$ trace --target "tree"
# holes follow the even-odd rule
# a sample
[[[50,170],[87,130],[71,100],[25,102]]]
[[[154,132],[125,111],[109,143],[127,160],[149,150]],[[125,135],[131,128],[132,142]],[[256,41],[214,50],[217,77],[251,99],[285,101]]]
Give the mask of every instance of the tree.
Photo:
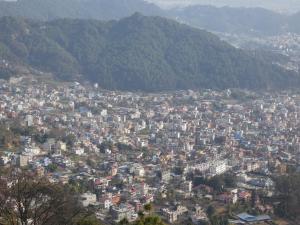
[[[253,209],[256,205],[257,198],[258,196],[257,195],[257,191],[256,190],[252,190],[251,197],[251,206]]]
[[[149,213],[150,212],[152,211],[153,207],[151,203],[146,204],[144,206],[144,210]]]
[[[208,182],[208,185],[212,187],[214,190],[218,192],[222,192],[224,188],[224,180],[222,176],[216,176],[212,177]]]
[[[150,215],[152,216],[148,216],[141,218],[140,218],[131,225],[165,225],[165,224],[161,219],[161,218],[155,215]]]
[[[47,166],[47,170],[52,173],[56,172],[58,168],[59,167],[55,164],[50,164]]]
[[[143,220],[145,215],[143,211],[139,211],[138,214],[138,216],[139,220]]]
[[[96,168],[97,167],[97,163],[96,160],[91,157],[89,157],[86,162],[88,166],[90,166],[92,168]]]
[[[236,187],[236,178],[235,174],[227,173],[225,174],[224,175],[224,180],[225,186],[229,188],[233,188]]]
[[[119,225],[129,225],[129,222],[127,218],[123,218],[119,223]]]
[[[75,224],[78,225],[102,225],[102,224],[98,219],[93,216],[90,216],[86,218],[82,218]]]
[[[275,179],[277,194],[275,201],[281,200],[279,204],[276,208],[276,212],[279,216],[284,217],[298,221],[300,217],[300,173],[293,173],[295,174],[290,174],[287,176],[282,176],[278,177]]]
[[[5,180],[1,180],[0,189],[0,216],[4,221],[6,223],[12,225],[62,225],[60,224],[69,225],[73,224],[75,218],[83,211],[75,195],[63,186],[51,183],[47,180],[43,178],[38,178],[28,172],[20,171],[15,171]]]
[[[183,173],[183,168],[179,166],[176,166],[174,169],[174,173],[178,175],[182,175]]]
[[[228,225],[229,223],[229,221],[227,217],[221,217],[220,219],[220,223],[218,224],[223,225]]]
[[[215,208],[211,205],[209,205],[206,211],[208,217],[210,218],[214,215],[215,211]]]
[[[161,219],[159,216],[151,214],[147,215],[145,215],[143,211],[139,211],[138,214],[138,219],[130,225],[165,225],[165,224]],[[144,210],[148,212],[151,212],[153,208],[152,204],[150,203],[145,205],[144,206]],[[126,225],[131,223],[124,223],[123,221],[122,225]],[[126,218],[126,221],[128,222]],[[120,224],[122,222],[121,220]]]
[[[211,217],[210,218],[211,225],[228,225],[229,223],[228,219],[226,217],[215,215],[214,215]]]
[[[193,183],[196,187],[197,186],[202,184],[206,184],[207,182],[207,181],[204,177],[200,176],[194,176]]]
[[[111,142],[104,142],[100,144],[99,148],[102,153],[106,153],[105,152],[108,148],[110,151],[113,147],[113,143]]]

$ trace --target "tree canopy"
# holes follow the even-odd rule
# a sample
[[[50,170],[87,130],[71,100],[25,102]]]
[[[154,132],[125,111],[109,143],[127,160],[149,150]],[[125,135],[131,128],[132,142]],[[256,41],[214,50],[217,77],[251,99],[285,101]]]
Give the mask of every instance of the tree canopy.
[[[67,188],[59,184],[53,184],[44,178],[39,178],[28,172],[24,171],[13,171],[6,179],[2,178],[0,182],[0,215],[3,224],[17,225],[21,224],[22,225],[59,225],[63,224],[68,225],[72,225],[77,217],[84,212],[77,199],[76,194],[72,192]]]
[[[154,91],[168,90],[212,88],[220,89],[233,88],[260,89],[276,89],[298,87],[300,82],[299,76],[293,72],[289,72],[271,63],[262,57],[257,58],[251,53],[237,49],[222,41],[214,35],[205,31],[196,29],[170,20],[157,17],[146,17],[137,13],[132,16],[118,21],[103,22],[91,20],[78,20],[64,19],[47,22],[36,22],[8,17],[0,18],[0,45],[6,51],[0,51],[0,59],[6,59],[13,65],[21,65],[36,68],[40,70],[53,73],[58,79],[69,80],[76,80],[81,79],[99,83],[104,88],[110,89]]]
[[[282,176],[278,177],[275,179],[276,185],[277,195],[275,199],[276,202],[279,198],[279,203],[276,208],[276,211],[278,215],[284,217],[295,220],[295,221],[299,221],[300,217],[300,173],[294,173],[286,176]]]

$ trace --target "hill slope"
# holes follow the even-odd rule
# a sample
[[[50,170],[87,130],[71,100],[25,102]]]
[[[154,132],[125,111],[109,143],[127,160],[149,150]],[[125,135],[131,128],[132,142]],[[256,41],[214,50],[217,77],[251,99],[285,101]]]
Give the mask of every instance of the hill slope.
[[[265,89],[286,88],[299,85],[299,79],[297,75],[265,62],[261,59],[257,59],[251,54],[234,48],[228,44],[219,40],[216,36],[204,31],[195,29],[160,17],[145,17],[138,13],[130,17],[118,21],[104,22],[89,20],[72,20],[68,19],[49,22],[33,22],[7,17],[0,19],[0,59],[5,59],[18,64],[28,65],[41,70],[54,73],[59,79],[76,79],[80,75],[84,79],[99,83],[102,87],[110,89],[156,91],[162,90],[212,88],[236,88]]]

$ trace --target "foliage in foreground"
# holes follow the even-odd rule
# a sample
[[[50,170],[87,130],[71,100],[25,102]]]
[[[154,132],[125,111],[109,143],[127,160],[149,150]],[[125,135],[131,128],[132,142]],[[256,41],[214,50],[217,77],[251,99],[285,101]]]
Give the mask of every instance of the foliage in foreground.
[[[281,176],[277,178],[276,179],[276,187],[278,200],[276,197],[275,201],[279,200],[279,204],[277,204],[276,209],[276,213],[280,216],[295,220],[295,221],[299,221],[300,217],[300,173],[295,173],[284,176]]]
[[[68,188],[61,185],[50,183],[46,178],[39,178],[29,172],[17,171],[13,171],[7,178],[1,178],[0,187],[0,216],[3,224],[12,225],[62,225],[60,224],[69,225],[73,225],[77,218],[85,213],[78,200],[75,193],[72,193]]]

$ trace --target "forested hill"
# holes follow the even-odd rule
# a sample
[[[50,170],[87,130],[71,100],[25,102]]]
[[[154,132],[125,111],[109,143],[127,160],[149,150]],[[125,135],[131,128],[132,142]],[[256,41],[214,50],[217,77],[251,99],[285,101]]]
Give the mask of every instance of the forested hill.
[[[153,91],[183,89],[217,88],[222,89],[229,88],[272,89],[298,87],[300,83],[298,75],[284,70],[261,59],[258,59],[251,54],[237,49],[222,41],[213,34],[186,26],[170,20],[157,17],[146,17],[137,13],[132,16],[118,21],[102,22],[91,20],[78,20],[66,19],[47,22],[36,22],[6,17],[0,19],[0,58],[8,60],[13,65],[22,64],[55,74],[57,78],[67,80],[77,79],[77,77],[99,83],[103,87],[109,89]]]

